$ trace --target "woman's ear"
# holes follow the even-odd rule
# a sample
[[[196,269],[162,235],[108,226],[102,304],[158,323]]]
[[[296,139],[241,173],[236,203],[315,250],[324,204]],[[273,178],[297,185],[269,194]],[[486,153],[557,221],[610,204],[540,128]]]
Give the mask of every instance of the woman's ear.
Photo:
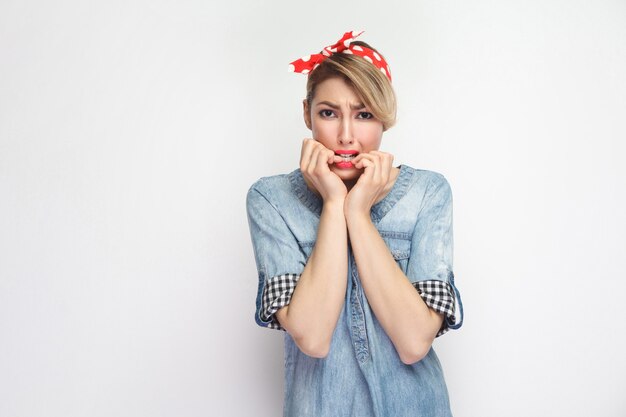
[[[311,117],[311,115],[308,103],[306,99],[304,99],[303,102],[303,114],[304,120],[306,125],[309,130],[312,130]]]

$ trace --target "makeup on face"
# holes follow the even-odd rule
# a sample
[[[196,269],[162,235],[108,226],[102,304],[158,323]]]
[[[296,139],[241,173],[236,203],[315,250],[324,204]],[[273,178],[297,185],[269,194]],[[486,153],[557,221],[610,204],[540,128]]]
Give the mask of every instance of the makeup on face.
[[[354,160],[362,153],[366,153],[379,149],[383,132],[382,122],[373,117],[365,117],[365,113],[371,114],[361,98],[357,94],[352,86],[348,85],[343,79],[334,76],[318,84],[316,94],[309,107],[305,102],[305,113],[308,120],[307,126],[311,128],[314,139],[335,153],[335,162],[329,165],[331,170],[337,174],[344,181],[355,181],[364,171],[355,167]]]
[[[349,168],[353,168],[352,160],[360,153],[355,150],[335,150],[335,154],[341,157],[343,160],[334,164],[339,168],[347,169]]]

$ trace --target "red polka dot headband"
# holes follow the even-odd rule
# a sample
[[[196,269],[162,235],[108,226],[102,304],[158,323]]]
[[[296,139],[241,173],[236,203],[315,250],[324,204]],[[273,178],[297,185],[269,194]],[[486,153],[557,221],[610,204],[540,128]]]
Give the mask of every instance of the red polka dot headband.
[[[389,67],[383,57],[375,51],[367,47],[356,45],[351,45],[352,41],[363,33],[363,31],[352,31],[345,33],[339,41],[333,45],[325,47],[319,54],[309,55],[290,63],[289,67],[289,71],[299,73],[308,74],[320,65],[321,62],[334,53],[339,53],[352,54],[360,56],[377,67],[391,82],[391,76]]]

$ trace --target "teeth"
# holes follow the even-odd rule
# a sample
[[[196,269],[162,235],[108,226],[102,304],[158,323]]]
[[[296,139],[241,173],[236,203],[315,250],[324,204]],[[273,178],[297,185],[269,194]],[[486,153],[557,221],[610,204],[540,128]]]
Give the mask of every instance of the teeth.
[[[345,161],[349,161],[355,158],[357,156],[354,154],[340,154],[339,156]]]

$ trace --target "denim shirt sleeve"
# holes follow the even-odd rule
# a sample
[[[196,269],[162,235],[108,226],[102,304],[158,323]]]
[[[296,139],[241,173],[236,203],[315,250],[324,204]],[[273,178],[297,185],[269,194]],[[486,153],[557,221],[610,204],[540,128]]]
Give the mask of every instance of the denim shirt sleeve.
[[[411,253],[407,267],[407,276],[412,283],[433,280],[441,281],[450,285],[454,292],[458,314],[451,316],[446,315],[443,323],[442,330],[457,329],[462,325],[463,317],[463,310],[459,292],[454,283],[453,258],[452,192],[449,184],[443,175],[438,174],[433,179],[426,191],[425,202],[417,220],[411,243]],[[440,334],[446,332],[441,330]]]
[[[291,274],[301,275],[306,263],[305,255],[299,245],[297,240],[278,210],[268,197],[271,191],[261,189],[255,184],[249,190],[247,196],[247,213],[251,237],[258,274],[258,287],[256,301],[255,321],[262,327],[278,328],[274,318],[263,317],[263,292],[271,278]]]

